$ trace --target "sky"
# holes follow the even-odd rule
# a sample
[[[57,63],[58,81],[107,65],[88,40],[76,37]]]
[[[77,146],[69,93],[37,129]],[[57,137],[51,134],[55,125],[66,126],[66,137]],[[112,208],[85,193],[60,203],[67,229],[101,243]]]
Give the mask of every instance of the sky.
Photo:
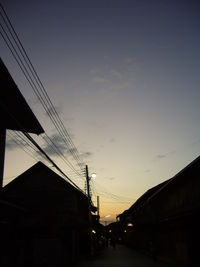
[[[200,91],[199,87],[200,77],[200,32],[200,6],[199,1],[186,0],[107,0],[39,1],[35,0],[19,1],[2,0],[2,3],[50,98],[71,137],[90,173],[94,172],[98,175],[91,182],[94,204],[96,200],[96,195],[100,195],[100,213],[102,221],[114,220],[116,216],[132,205],[148,189],[172,177],[198,156],[200,149],[200,125],[199,121],[200,109]],[[63,145],[50,121],[45,113],[2,38],[0,44],[1,57],[19,88],[46,132],[63,151],[66,158],[73,162]],[[7,141],[4,176],[4,185],[37,162],[16,145],[7,136]],[[67,175],[84,190],[84,179],[79,179],[66,165],[62,160],[52,153],[49,154]],[[42,143],[42,138],[36,137],[47,152],[49,147]]]

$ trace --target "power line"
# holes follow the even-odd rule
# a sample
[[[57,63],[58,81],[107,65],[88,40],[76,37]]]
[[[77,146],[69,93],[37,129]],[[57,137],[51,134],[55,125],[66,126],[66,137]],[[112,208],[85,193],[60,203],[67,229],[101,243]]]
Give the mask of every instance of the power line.
[[[42,135],[43,140],[51,147],[52,147],[52,150],[65,162],[72,171],[81,178],[83,179],[83,177],[81,175],[73,166],[67,159],[68,158],[65,158],[63,153],[60,150],[57,145],[53,142],[49,136],[45,133],[45,136]]]
[[[23,142],[18,139],[11,131],[6,132],[8,133],[8,135],[11,139],[12,140],[14,141],[16,145],[20,147],[23,151],[33,158],[37,163],[38,159],[33,153],[30,149],[29,147],[25,146]]]
[[[83,192],[68,176],[64,173],[62,171],[51,159],[42,149],[32,138],[29,134],[25,133],[21,133],[16,131],[14,131],[15,135],[11,132],[13,131],[8,131],[8,134],[11,139],[30,156],[35,159],[36,163],[38,160],[29,148],[30,147],[36,152],[38,153],[38,151],[43,158],[45,157],[62,175],[63,176],[80,191],[83,193]],[[18,137],[23,141],[21,141],[17,138]],[[26,139],[23,137],[26,136]],[[16,137],[16,134],[18,136]],[[34,148],[36,147],[37,149]],[[28,142],[29,141],[31,142]]]
[[[62,122],[47,93],[42,83],[25,50],[4,9],[1,3],[0,5],[3,15],[1,11],[0,14],[7,28],[9,33],[18,49],[20,54],[18,52],[11,39],[2,24],[0,22],[1,30],[1,35],[6,44],[13,56],[21,70],[43,107],[45,111],[53,123],[57,131],[58,131],[68,148],[68,153],[70,153],[77,162],[80,168],[84,163],[80,160],[77,149],[72,141],[70,136]],[[55,168],[77,188],[81,190],[53,161],[37,143],[32,138],[29,134],[23,133],[30,142],[39,149],[34,152],[41,153],[44,158],[44,155],[46,159],[51,162]],[[80,175],[69,161],[66,160],[63,155],[55,145],[50,137],[46,136],[46,140],[52,143],[51,149],[55,152],[56,149],[57,152],[73,171],[80,177]],[[19,134],[23,142],[28,142],[23,139],[21,135]],[[31,146],[33,150],[35,150],[30,144],[26,143],[26,144]],[[23,145],[21,142],[21,148]]]
[[[28,72],[26,67],[24,65],[19,56],[17,52],[13,46],[11,42],[11,45],[13,48],[18,58],[19,59],[17,59],[10,46],[7,42],[8,41],[4,38],[3,34],[2,36],[3,38],[10,50],[22,71],[28,81],[30,85],[34,91],[34,92],[38,93],[34,90],[36,90],[34,81],[33,81]],[[42,104],[46,112],[48,113],[48,110],[45,105],[43,101]],[[71,167],[77,174],[77,172],[74,168],[72,164],[69,161],[69,165],[71,165]],[[7,38],[8,38],[9,42],[10,40],[8,36],[7,33],[5,33]],[[47,138],[50,140],[53,144],[53,142],[50,138],[50,137]],[[38,95],[38,98],[40,98],[40,95]],[[2,27],[1,23],[0,26]],[[23,68],[24,66],[24,70]],[[4,29],[3,30],[4,32]],[[65,160],[66,162],[66,159]]]
[[[78,151],[73,142],[70,136],[62,122],[48,95],[40,79],[23,46],[5,10],[1,3],[0,6],[2,10],[1,15],[6,26],[16,45],[21,55],[25,62],[28,67],[29,71],[27,69],[21,59],[13,44],[5,30],[1,24],[1,27],[6,37],[1,34],[9,49],[13,55],[19,66],[32,88],[37,97],[57,130],[58,131],[69,148],[69,153],[71,153],[73,157],[77,162],[80,168],[84,165],[78,153]],[[39,85],[40,93],[37,87]],[[14,54],[13,49],[17,57]],[[29,70],[31,73],[30,76]],[[34,83],[33,78],[35,81]]]
[[[34,147],[34,146],[30,141],[30,140],[26,138],[23,134],[23,133],[17,131],[13,131],[9,130],[8,133],[9,136],[15,143],[16,144],[37,162],[38,160],[40,161],[42,160],[35,155],[40,155],[43,160],[44,158],[46,162],[47,159],[46,156],[43,155],[43,153]],[[35,153],[32,152],[34,151]],[[63,173],[62,174],[63,176]],[[80,176],[79,177],[80,179]]]
[[[130,204],[132,202],[132,198],[121,196],[108,192],[107,189],[106,189],[96,181],[94,181],[93,184],[94,188],[97,185],[99,187],[98,194],[103,196],[108,199],[111,199],[117,201],[125,201],[129,202],[130,200]]]
[[[68,177],[57,165],[46,153],[35,141],[28,133],[24,132],[23,133],[27,138],[28,139],[30,140],[33,145],[34,143],[34,145],[47,159],[64,177],[80,191],[83,193],[85,193]]]
[[[39,153],[40,151],[52,165],[72,184],[80,191],[83,193],[85,193],[67,176],[56,164],[46,153],[36,142],[28,133],[24,132],[22,132],[25,137],[39,150]],[[23,129],[23,125],[21,125],[19,121],[11,114],[5,105],[1,102],[1,106],[15,121],[20,127],[21,128]],[[17,135],[21,137],[19,133],[19,132],[16,131]],[[28,144],[28,143],[26,140],[25,142]],[[23,137],[22,139],[24,140]]]

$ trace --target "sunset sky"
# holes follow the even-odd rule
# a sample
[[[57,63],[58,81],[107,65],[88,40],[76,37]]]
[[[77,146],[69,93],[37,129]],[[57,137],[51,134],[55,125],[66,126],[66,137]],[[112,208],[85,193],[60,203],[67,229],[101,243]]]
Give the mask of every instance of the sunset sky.
[[[200,1],[187,0],[97,0],[45,1],[31,0],[21,1],[3,0],[2,3],[54,105],[84,161],[88,165],[90,173],[95,172],[98,176],[91,182],[94,202],[96,204],[96,195],[100,195],[100,202],[102,221],[111,220],[130,206],[147,190],[161,182],[170,178],[187,165],[200,154],[200,48]],[[53,126],[41,106],[2,38],[0,42],[1,57],[19,88],[46,132],[62,148],[62,144]],[[8,136],[7,142],[4,177],[5,185],[18,175],[37,162],[13,143]],[[79,186],[84,190],[84,180],[75,176],[62,160],[52,153],[50,155],[60,167]],[[40,136],[35,139],[48,151]],[[73,163],[67,152],[63,151],[68,159]]]

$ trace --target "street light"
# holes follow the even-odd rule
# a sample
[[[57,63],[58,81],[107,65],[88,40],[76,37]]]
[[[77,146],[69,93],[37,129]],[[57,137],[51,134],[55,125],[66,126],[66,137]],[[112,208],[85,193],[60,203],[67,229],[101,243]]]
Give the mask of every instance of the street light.
[[[96,173],[92,173],[90,179],[92,178],[96,178]]]

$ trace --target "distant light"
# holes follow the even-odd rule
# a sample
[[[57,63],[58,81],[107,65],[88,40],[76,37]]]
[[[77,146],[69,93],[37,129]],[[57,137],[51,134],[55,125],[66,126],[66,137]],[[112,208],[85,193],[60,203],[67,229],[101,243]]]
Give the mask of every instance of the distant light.
[[[124,230],[124,234],[125,233],[128,231]]]
[[[92,233],[96,234],[96,231],[94,230],[92,230]]]
[[[113,230],[109,230],[110,234],[112,231]]]
[[[128,223],[127,226],[132,227],[133,227],[133,224],[132,223]]]
[[[96,176],[96,173],[92,173],[91,176],[93,178],[97,177]]]

